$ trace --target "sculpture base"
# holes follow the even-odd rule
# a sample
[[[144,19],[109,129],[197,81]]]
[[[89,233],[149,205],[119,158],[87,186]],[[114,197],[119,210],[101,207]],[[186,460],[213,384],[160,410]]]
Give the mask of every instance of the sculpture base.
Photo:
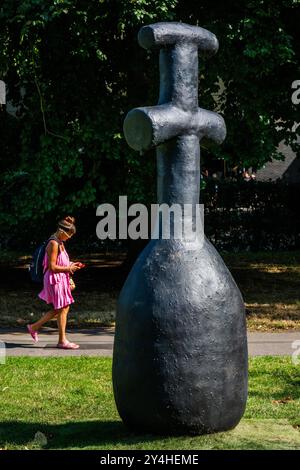
[[[116,404],[123,422],[133,430],[164,434],[203,434],[229,430],[236,426],[244,413],[247,396],[247,342],[244,306],[240,292],[222,259],[208,241],[191,252],[182,242],[175,240],[153,240],[147,246],[134,265],[120,294],[116,322],[113,362],[113,387]]]

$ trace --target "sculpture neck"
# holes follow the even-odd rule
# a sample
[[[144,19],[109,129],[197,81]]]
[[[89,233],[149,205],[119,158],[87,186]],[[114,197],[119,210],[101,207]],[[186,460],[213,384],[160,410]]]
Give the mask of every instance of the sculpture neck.
[[[198,111],[198,77],[199,73],[198,58],[198,49],[196,44],[186,43],[179,43],[174,46],[163,48],[160,51],[159,65],[160,71],[160,87],[159,104],[171,103],[186,111]]]
[[[194,206],[199,203],[200,189],[200,147],[198,137],[194,135],[180,136],[157,147],[157,190],[158,204],[166,203],[170,206],[173,204],[191,204]]]

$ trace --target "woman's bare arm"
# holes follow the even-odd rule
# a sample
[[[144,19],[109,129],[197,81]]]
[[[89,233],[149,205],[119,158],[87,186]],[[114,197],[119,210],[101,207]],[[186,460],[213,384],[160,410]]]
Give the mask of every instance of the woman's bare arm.
[[[46,251],[48,255],[48,263],[49,269],[55,273],[66,272],[72,273],[76,270],[77,266],[72,263],[68,266],[59,266],[55,263],[57,263],[58,249],[58,244],[56,241],[52,240],[48,243]]]

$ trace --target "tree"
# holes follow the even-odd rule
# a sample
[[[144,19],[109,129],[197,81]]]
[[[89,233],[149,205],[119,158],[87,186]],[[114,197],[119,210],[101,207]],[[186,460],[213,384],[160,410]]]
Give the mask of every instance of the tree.
[[[291,103],[291,83],[299,77],[299,4],[291,0],[231,0],[223,4],[214,0],[197,2],[188,0],[57,0],[3,0],[0,12],[0,78],[6,82],[8,89],[8,99],[17,107],[19,116],[11,147],[13,158],[4,157],[6,162],[1,167],[1,214],[0,219],[2,236],[6,237],[22,224],[32,238],[33,228],[40,226],[42,231],[50,226],[56,215],[69,212],[94,218],[96,204],[103,202],[116,202],[119,194],[127,194],[131,201],[150,202],[155,201],[155,153],[140,155],[129,149],[123,137],[122,124],[126,112],[134,106],[155,104],[158,94],[158,54],[142,50],[137,42],[137,33],[141,25],[166,20],[182,21],[203,26],[215,33],[220,41],[220,52],[207,62],[200,62],[200,105],[212,110],[216,105],[214,95],[218,93],[218,106],[227,123],[228,135],[223,147],[203,147],[204,161],[214,155],[235,164],[259,166],[272,158],[278,158],[277,145],[284,138],[290,143],[295,136],[291,129],[297,118],[297,107]],[[7,118],[1,120],[1,135],[9,136],[9,124]],[[224,85],[220,93],[220,82]],[[41,235],[35,230],[36,237]]]

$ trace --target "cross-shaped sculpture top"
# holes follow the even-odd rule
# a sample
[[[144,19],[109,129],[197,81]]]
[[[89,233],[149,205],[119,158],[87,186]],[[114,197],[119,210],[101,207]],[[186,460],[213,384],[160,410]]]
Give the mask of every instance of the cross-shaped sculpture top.
[[[218,51],[218,41],[215,35],[203,28],[176,22],[158,23],[142,27],[138,36],[139,44],[146,49],[154,47],[160,48],[160,92],[158,105],[154,106],[135,108],[128,113],[124,122],[124,134],[129,146],[138,151],[143,151],[159,145],[179,136],[190,135],[197,135],[199,140],[204,136],[219,143],[223,141],[226,135],[226,128],[223,118],[218,114],[198,107],[198,52],[202,56],[212,55]]]

